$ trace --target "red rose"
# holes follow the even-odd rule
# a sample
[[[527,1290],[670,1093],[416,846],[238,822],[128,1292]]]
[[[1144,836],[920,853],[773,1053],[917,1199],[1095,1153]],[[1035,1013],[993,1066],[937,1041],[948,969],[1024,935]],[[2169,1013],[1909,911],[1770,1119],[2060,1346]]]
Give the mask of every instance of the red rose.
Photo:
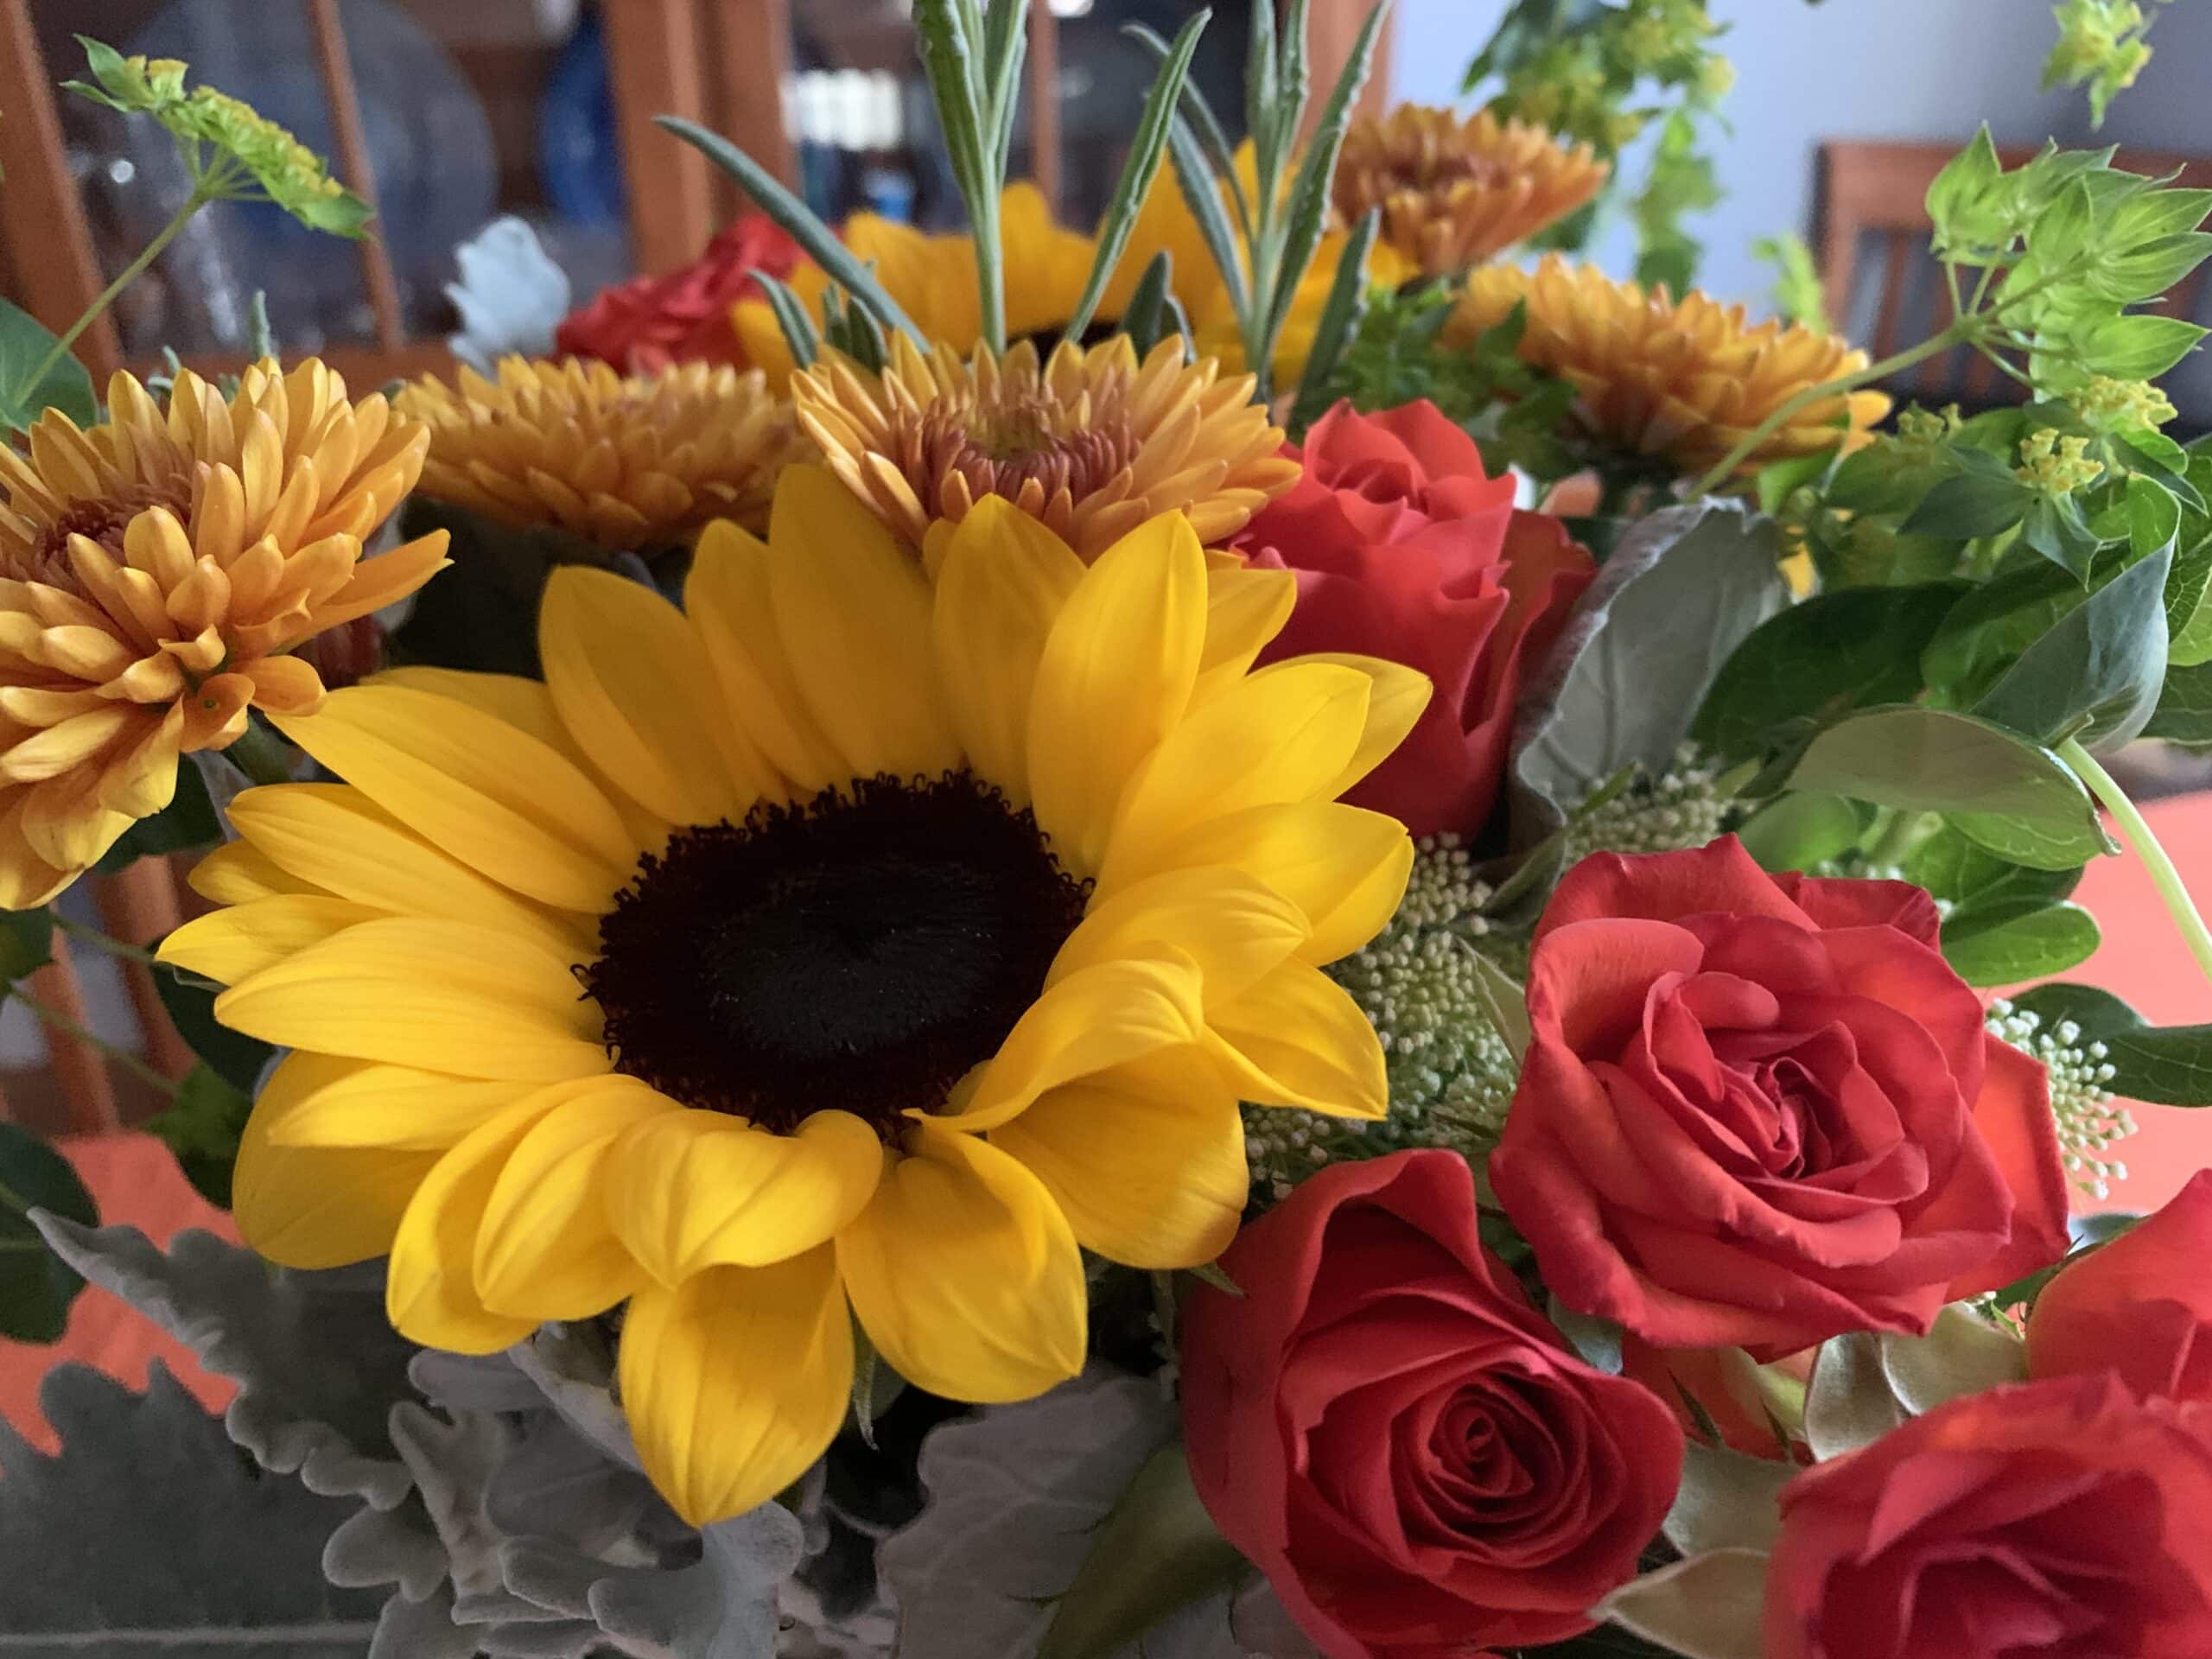
[[[1765,1659],[2183,1659],[2212,1653],[2212,1405],[2138,1400],[2110,1376],[2024,1384],[1958,1399],[1848,1455],[1796,1476],[1781,1494],[1782,1531],[1765,1576]]]
[[[1223,1262],[1243,1297],[1200,1288],[1185,1312],[1182,1405],[1192,1479],[1222,1533],[1265,1572],[1294,1619],[1329,1659],[1460,1659],[1486,1644],[1547,1643],[1592,1628],[1586,1610],[1629,1578],[1676,1495],[1683,1438],[1668,1407],[1640,1386],[1586,1365],[1530,1306],[1508,1269],[1478,1242],[1473,1179],[1463,1159],[1424,1149],[1322,1170],[1239,1238]]]
[[[1732,836],[1693,852],[1584,860],[1561,882],[1537,928],[1527,990],[1533,1039],[1490,1179],[1510,1217],[1534,1246],[1545,1281],[1569,1307],[1611,1319],[1660,1347],[1743,1346],[1769,1360],[1849,1330],[1925,1332],[1945,1301],[2000,1286],[2063,1255],[2067,1194],[2042,1067],[1986,1033],[1981,1004],[1937,952],[1938,912],[1924,891],[1899,883],[1769,876]]]
[[[1488,817],[1503,779],[1515,706],[1527,664],[1548,645],[1595,572],[1591,557],[1554,518],[1515,509],[1513,480],[1486,475],[1475,442],[1425,400],[1369,416],[1342,403],[1311,427],[1303,449],[1285,449],[1306,469],[1300,483],[1260,513],[1236,540],[1255,565],[1294,570],[1300,595],[1292,619],[1263,655],[1263,662],[1319,652],[1379,655],[1427,673],[1436,688],[1425,713],[1401,747],[1345,798],[1356,804],[1395,816],[1417,836],[1446,831],[1473,835]]]
[[[2212,1402],[2212,1169],[2201,1172],[2161,1210],[2122,1236],[2065,1268],[2038,1296],[2027,1327],[2029,1375],[2034,1378],[2114,1371],[2139,1394]]]
[[[607,361],[626,372],[652,372],[673,364],[698,360],[745,366],[744,355],[729,315],[730,308],[751,285],[755,270],[786,277],[803,257],[797,242],[764,214],[747,211],[715,237],[695,263],[660,276],[642,276],[604,290],[588,305],[563,319],[556,334],[556,348],[564,354]]]

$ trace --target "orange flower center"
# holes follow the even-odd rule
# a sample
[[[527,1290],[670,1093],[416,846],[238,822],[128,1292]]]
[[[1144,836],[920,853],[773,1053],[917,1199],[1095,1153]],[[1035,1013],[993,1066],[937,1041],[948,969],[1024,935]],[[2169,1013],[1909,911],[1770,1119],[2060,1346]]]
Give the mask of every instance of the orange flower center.
[[[910,484],[922,499],[934,499],[941,482],[956,473],[964,479],[974,499],[994,494],[1019,500],[1026,486],[1034,482],[1049,500],[1064,493],[1077,503],[1098,492],[1135,462],[1141,444],[1128,416],[1115,412],[1095,416],[1089,425],[1069,430],[1057,429],[1063,413],[1052,401],[1033,391],[1013,391],[981,407],[965,399],[939,397],[897,424],[893,451]]]
[[[154,506],[165,506],[182,520],[188,504],[173,493],[148,484],[133,484],[105,496],[73,500],[44,531],[22,561],[23,568],[5,572],[14,579],[36,582],[78,594],[79,588],[67,550],[72,535],[83,535],[120,560],[123,555],[125,531],[138,513]]]

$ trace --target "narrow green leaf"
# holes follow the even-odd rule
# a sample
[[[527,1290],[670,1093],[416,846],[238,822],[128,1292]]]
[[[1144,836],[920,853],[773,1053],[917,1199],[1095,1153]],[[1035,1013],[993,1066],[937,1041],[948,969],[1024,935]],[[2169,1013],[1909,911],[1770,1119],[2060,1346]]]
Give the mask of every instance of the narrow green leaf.
[[[29,1218],[33,1209],[49,1211],[90,1227],[99,1224],[95,1203],[66,1159],[40,1139],[13,1125],[0,1122],[0,1338],[47,1344],[59,1340],[66,1329],[68,1308],[84,1283],[79,1276],[52,1253]]]
[[[1272,4],[1252,4],[1244,85],[1246,130],[1254,145],[1258,188],[1257,212],[1264,220],[1275,206],[1275,184],[1280,180],[1282,137],[1278,130],[1275,119],[1279,99],[1275,7]]]
[[[1524,988],[1489,957],[1468,944],[1465,951],[1475,975],[1475,993],[1487,1017],[1517,1065],[1527,1052],[1534,1037]]]
[[[766,170],[728,140],[683,118],[658,116],[656,124],[697,148],[748,195],[762,211],[798,240],[809,257],[832,279],[869,307],[884,327],[901,330],[920,348],[929,345],[912,321],[870,272],[803,201]]]
[[[1173,267],[1172,253],[1163,247],[1146,266],[1120,320],[1122,332],[1128,334],[1140,359],[1147,355],[1171,326],[1165,308],[1172,293]]]
[[[19,911],[0,911],[0,998],[3,998],[14,984],[51,961],[54,924],[51,910],[44,906]]]
[[[819,357],[820,341],[812,322],[797,296],[784,281],[756,267],[749,273],[763,291],[798,368],[810,367]]]
[[[1021,67],[1027,54],[1027,26],[1029,0],[991,0],[983,29],[983,60],[989,100],[988,142],[996,158],[995,178],[1003,181],[1020,93]]]
[[[1252,212],[1235,161],[1235,149],[1196,79],[1186,77],[1183,86],[1180,106],[1185,123],[1218,178],[1228,188],[1243,237],[1249,245],[1253,236]],[[1167,41],[1144,23],[1126,23],[1121,32],[1137,41],[1162,63],[1173,50]]]
[[[1900,526],[1904,533],[1929,535],[1955,540],[1965,540],[1997,534],[2019,524],[2037,496],[2032,487],[2007,474],[1970,471],[1942,480],[1927,494]]]
[[[1089,278],[1063,334],[1064,340],[1079,340],[1090,325],[1108,283],[1126,250],[1139,209],[1157,174],[1175,118],[1176,105],[1199,38],[1211,17],[1211,10],[1202,9],[1192,16],[1179,32],[1170,54],[1147,97],[1132,145],[1099,232],[1096,251]]]
[[[1292,417],[1293,429],[1301,431],[1325,411],[1329,389],[1335,368],[1364,313],[1368,289],[1366,264],[1379,230],[1380,208],[1371,208],[1351,227],[1326,302],[1318,322]]]
[[[1238,246],[1225,213],[1216,179],[1185,126],[1179,124],[1171,131],[1168,146],[1177,186],[1207,248],[1208,254],[1222,276],[1233,313],[1243,326],[1248,318],[1251,302]]]

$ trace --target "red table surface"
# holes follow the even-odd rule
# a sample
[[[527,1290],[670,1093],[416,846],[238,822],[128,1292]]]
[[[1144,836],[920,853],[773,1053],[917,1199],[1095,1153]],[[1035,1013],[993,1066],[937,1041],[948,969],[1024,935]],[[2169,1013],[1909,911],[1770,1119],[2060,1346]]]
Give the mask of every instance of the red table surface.
[[[2212,1022],[2212,990],[2164,909],[2139,862],[2132,855],[2093,864],[2076,897],[2100,919],[2107,943],[2089,962],[2066,976],[2108,988],[2159,1024]],[[188,1351],[110,1294],[90,1288],[76,1301],[63,1341],[49,1348],[0,1342],[0,1416],[44,1449],[53,1449],[54,1438],[37,1406],[37,1386],[47,1368],[67,1359],[89,1363],[136,1388],[143,1388],[149,1362],[156,1356],[212,1408],[220,1408],[233,1390],[226,1382],[202,1372]],[[162,1243],[182,1227],[200,1226],[235,1237],[230,1218],[191,1192],[162,1146],[149,1137],[132,1134],[73,1143],[67,1148],[108,1221],[133,1223]],[[2141,1132],[2119,1149],[2131,1173],[2103,1203],[2084,1203],[2085,1209],[2150,1210],[2165,1202],[2197,1169],[2212,1165],[2212,1112],[2146,1106],[2136,1109]],[[2145,813],[2187,880],[2212,905],[2212,794],[2153,804]]]

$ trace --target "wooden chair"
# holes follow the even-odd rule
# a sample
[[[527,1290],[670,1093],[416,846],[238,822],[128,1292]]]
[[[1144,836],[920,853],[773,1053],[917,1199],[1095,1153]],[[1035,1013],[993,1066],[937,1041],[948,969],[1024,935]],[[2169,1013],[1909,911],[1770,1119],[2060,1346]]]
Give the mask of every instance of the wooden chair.
[[[1827,142],[1818,151],[1817,239],[1829,313],[1839,329],[1867,347],[1878,360],[1945,326],[1953,315],[1940,270],[1925,248],[1931,225],[1924,206],[1928,187],[1957,149],[1948,143]],[[1929,359],[1891,383],[1889,390],[1930,404],[1955,399],[1969,406],[2017,400],[2024,391],[1984,356],[1962,351]],[[2160,177],[2178,173],[2178,183],[2197,188],[2212,188],[2212,159],[2121,149],[2113,162],[2126,170]],[[2195,318],[2207,280],[2202,266],[2164,297],[2159,309],[2171,315]],[[1999,147],[1999,157],[2009,169],[2033,157],[2033,149]],[[1879,283],[1871,305],[1862,285],[1863,272]]]

